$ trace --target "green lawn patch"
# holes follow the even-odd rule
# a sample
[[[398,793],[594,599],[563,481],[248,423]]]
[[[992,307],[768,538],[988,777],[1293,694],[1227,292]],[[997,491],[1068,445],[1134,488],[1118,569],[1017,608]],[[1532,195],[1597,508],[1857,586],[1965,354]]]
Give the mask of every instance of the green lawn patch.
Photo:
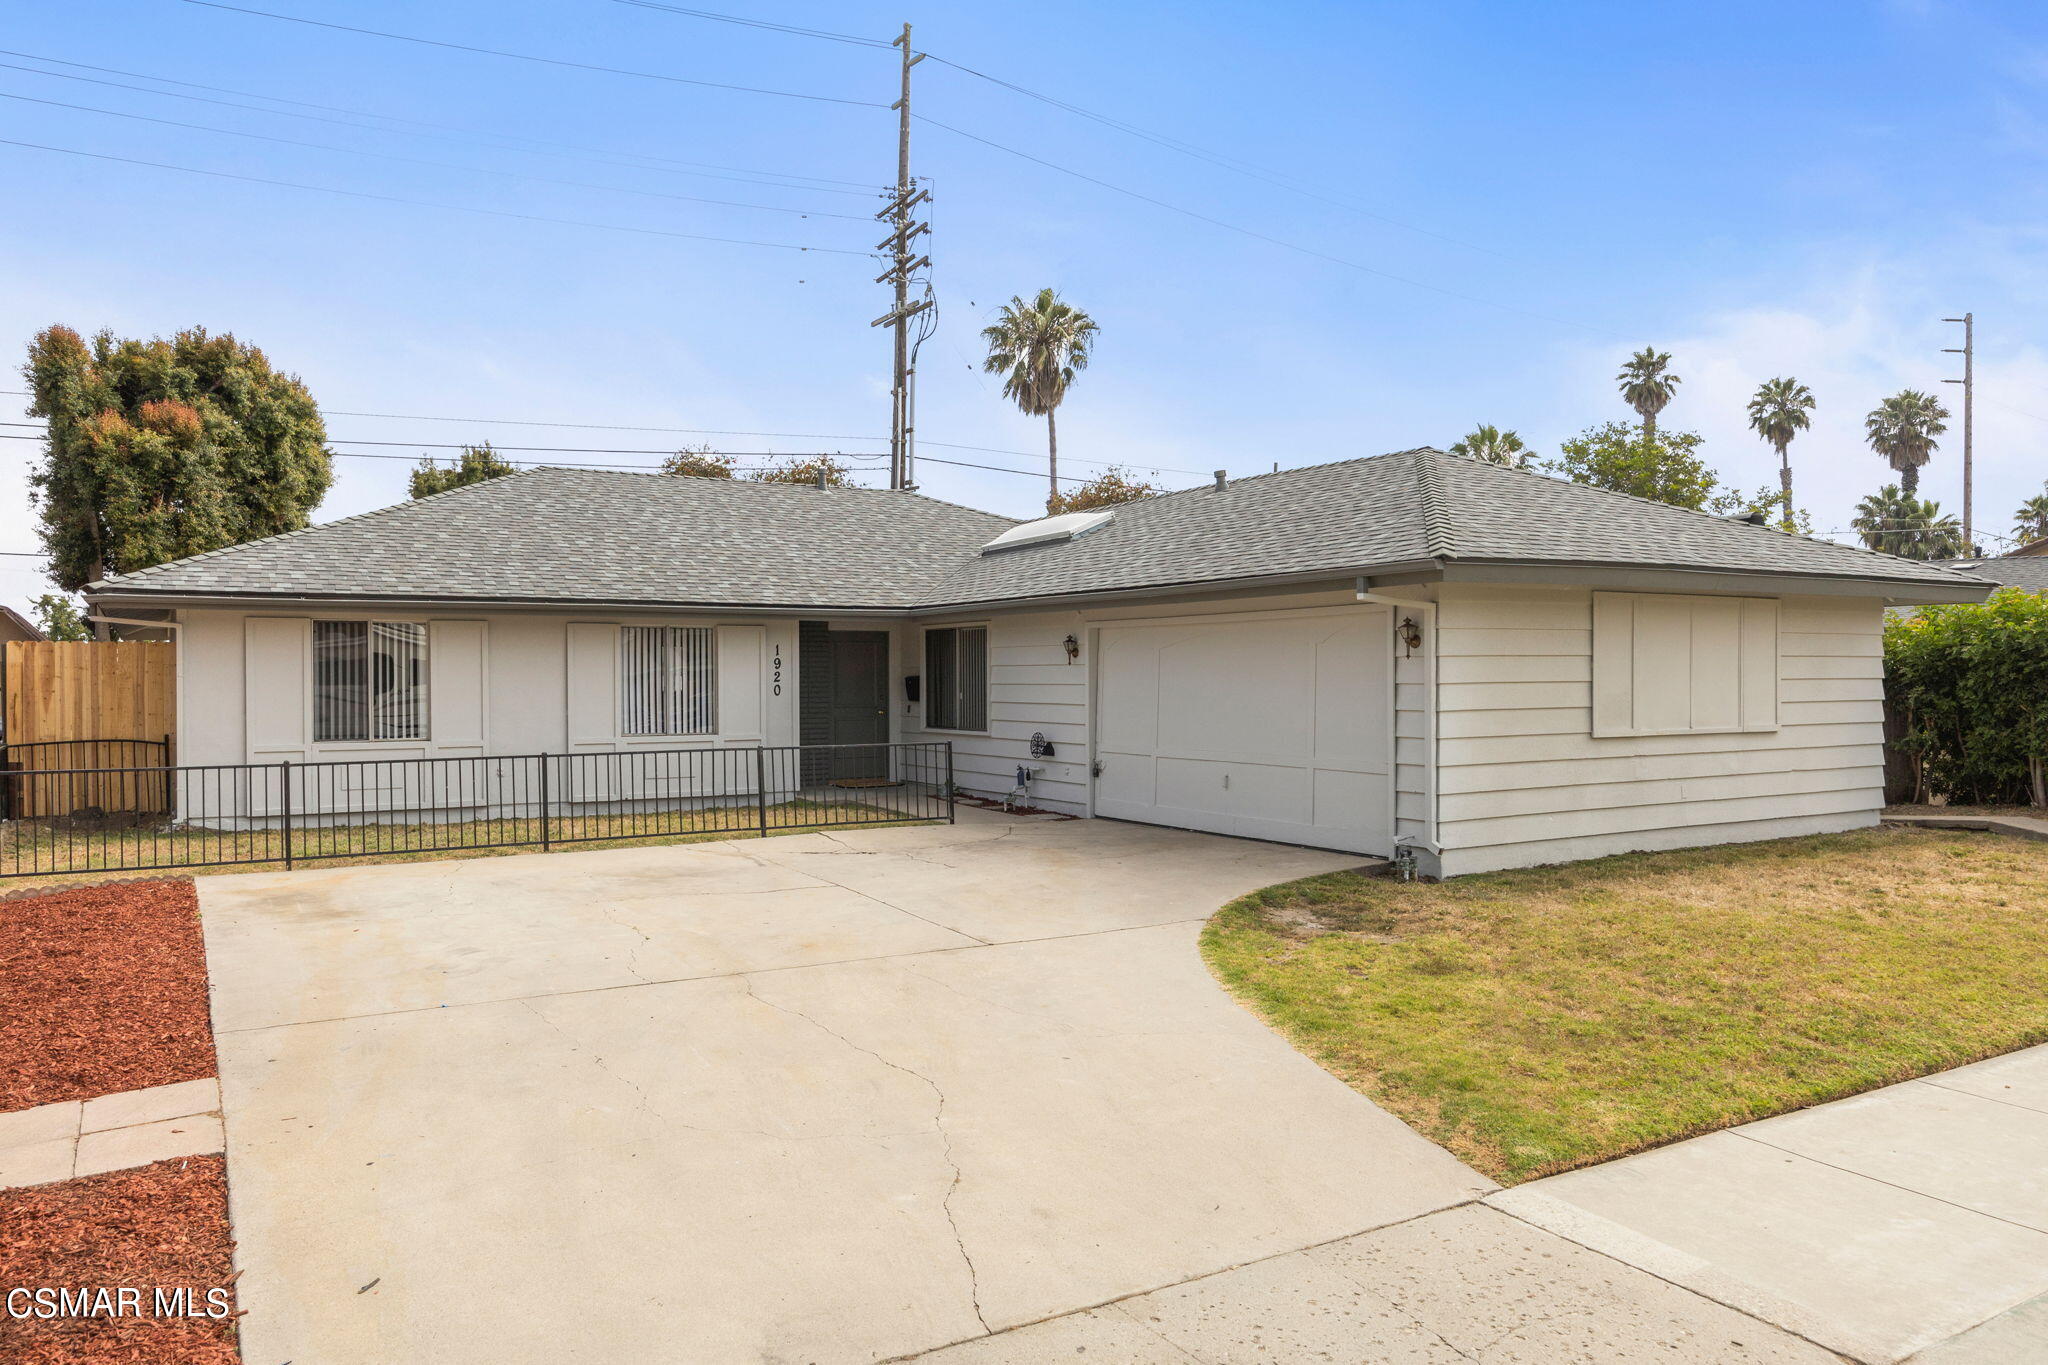
[[[1309,1056],[1482,1171],[1507,1184],[1846,1095],[2048,1040],[2048,845],[1974,832],[1892,829],[1617,858],[1421,885],[1345,872],[1269,887],[1219,910],[1201,940],[1209,965],[1233,992]]]

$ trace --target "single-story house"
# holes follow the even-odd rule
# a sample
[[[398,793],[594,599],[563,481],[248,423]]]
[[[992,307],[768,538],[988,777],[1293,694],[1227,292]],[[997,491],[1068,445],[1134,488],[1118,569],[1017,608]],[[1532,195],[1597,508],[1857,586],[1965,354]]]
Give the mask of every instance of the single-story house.
[[[104,616],[174,622],[180,645],[180,761],[196,764],[949,740],[961,790],[1022,797],[1037,807],[1413,859],[1423,874],[1450,875],[1642,850],[1845,830],[1875,823],[1883,802],[1880,629],[1887,606],[1984,599],[1991,585],[1968,574],[1421,449],[1225,481],[1089,513],[1023,523],[908,492],[562,469],[536,470],[94,583],[88,596]]]

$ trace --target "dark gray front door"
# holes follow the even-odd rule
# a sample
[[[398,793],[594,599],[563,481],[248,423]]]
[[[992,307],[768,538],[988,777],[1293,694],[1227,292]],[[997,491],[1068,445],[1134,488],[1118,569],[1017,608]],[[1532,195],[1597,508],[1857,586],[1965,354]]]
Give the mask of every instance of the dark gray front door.
[[[888,634],[881,632],[831,632],[833,678],[830,741],[835,744],[886,744],[888,737]],[[830,769],[835,778],[883,776],[887,773],[886,750],[839,750]]]

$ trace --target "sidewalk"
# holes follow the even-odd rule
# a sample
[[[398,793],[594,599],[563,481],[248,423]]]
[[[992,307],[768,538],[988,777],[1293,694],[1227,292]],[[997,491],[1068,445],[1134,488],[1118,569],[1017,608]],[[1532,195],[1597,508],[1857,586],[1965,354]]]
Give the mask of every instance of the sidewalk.
[[[1495,1208],[1872,1365],[1987,1365],[2048,1360],[2048,1045],[1499,1192],[1485,1201]]]
[[[224,1148],[218,1080],[209,1078],[112,1094],[82,1101],[66,1101],[0,1114],[0,1189],[35,1185],[146,1165],[172,1158],[223,1152]]]

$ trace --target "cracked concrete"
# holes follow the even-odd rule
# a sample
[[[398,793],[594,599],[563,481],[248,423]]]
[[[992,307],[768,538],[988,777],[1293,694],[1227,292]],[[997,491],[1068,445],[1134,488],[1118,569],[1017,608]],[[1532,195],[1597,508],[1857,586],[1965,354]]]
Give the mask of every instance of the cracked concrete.
[[[1293,1051],[1221,992],[1198,960],[1199,925],[1219,903],[1253,888],[1350,864],[1340,855],[1108,822],[1036,822],[966,811],[960,824],[700,845],[203,879],[248,1365],[682,1360],[720,1362],[1037,1361],[1075,1354],[1129,1363],[1333,1358],[1511,1360],[1685,1358],[1805,1362],[1760,1325],[1472,1203],[1492,1186]]]
[[[1039,822],[968,812],[960,825],[806,835],[755,841],[201,879],[214,983],[249,1362],[554,1362],[570,1342],[591,1359],[697,1361],[873,1361],[974,1338],[1463,1202],[1488,1184],[1297,1055],[1214,986],[1194,948],[1202,919],[1232,895],[1355,861],[1339,855],[1105,822]]]

